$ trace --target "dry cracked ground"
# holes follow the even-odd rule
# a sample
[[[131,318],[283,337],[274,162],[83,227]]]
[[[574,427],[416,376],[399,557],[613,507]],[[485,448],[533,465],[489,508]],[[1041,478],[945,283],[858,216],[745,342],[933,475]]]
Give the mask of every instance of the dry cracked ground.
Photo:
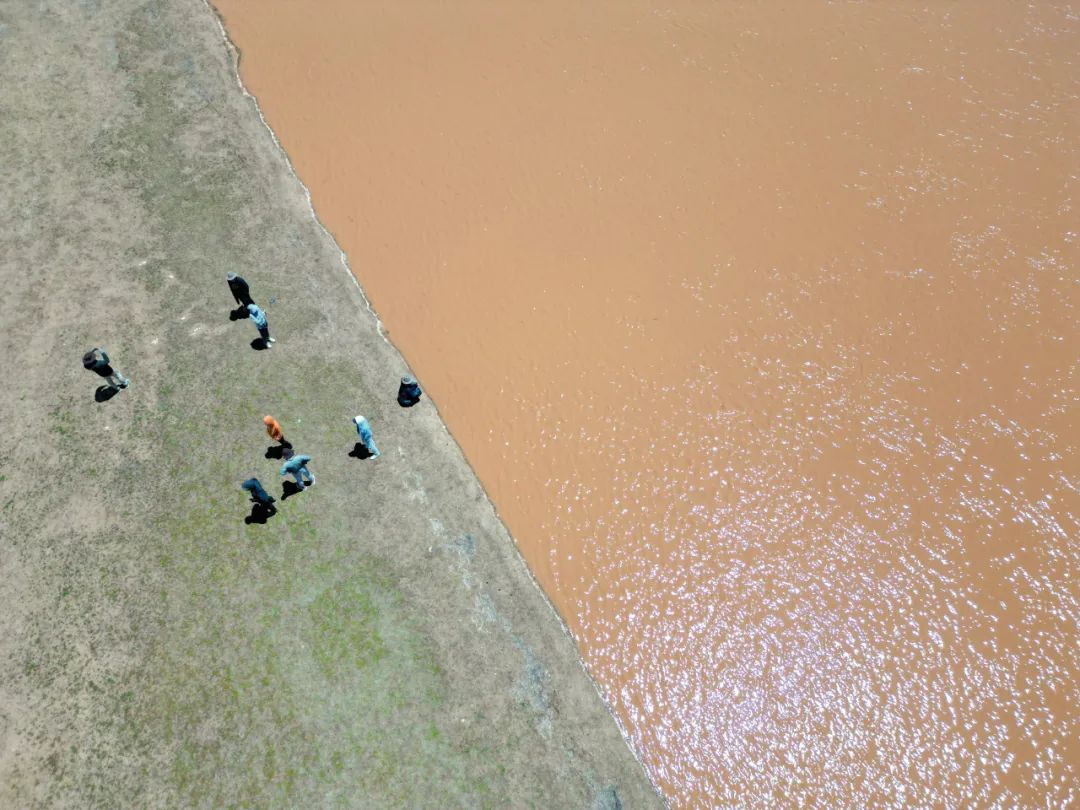
[[[384,338],[334,244],[314,220],[302,188],[235,79],[234,62],[212,10],[198,0],[45,0],[0,3],[0,347],[7,371],[0,405],[0,807],[646,807],[660,804],[573,650],[430,401],[405,411],[393,400],[405,363]],[[282,483],[260,422],[264,412],[278,416],[298,451],[312,455],[317,486],[289,498],[266,524],[249,523],[240,481],[255,474],[280,498]],[[226,271],[247,277],[279,341],[271,351],[256,351],[250,322],[230,319]],[[100,402],[79,357],[92,346],[105,347],[132,387]],[[354,458],[351,416],[367,415],[384,455],[375,461]]]

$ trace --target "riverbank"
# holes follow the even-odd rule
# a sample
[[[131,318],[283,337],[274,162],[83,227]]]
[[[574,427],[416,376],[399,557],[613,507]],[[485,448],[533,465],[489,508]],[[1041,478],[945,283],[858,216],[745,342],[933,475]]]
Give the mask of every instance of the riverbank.
[[[405,363],[389,343],[249,97],[237,84],[234,61],[212,10],[196,0],[10,6],[0,17],[0,69],[8,79],[0,90],[0,178],[9,193],[0,200],[0,274],[4,287],[1,344],[10,378],[0,395],[6,430],[0,441],[0,613],[0,804],[7,806],[574,806],[651,806],[657,798],[579,662],[575,648],[525,566],[431,402],[403,411],[393,400]],[[280,498],[279,462],[267,457],[261,415],[274,413],[299,451],[312,455],[317,486],[283,501],[267,524],[249,523],[240,481],[255,474]],[[230,320],[231,299],[223,277],[230,269],[248,278],[278,340],[272,351],[256,351],[251,323]],[[82,352],[102,345],[133,385],[105,402],[95,402],[96,380],[78,365]],[[354,414],[368,416],[383,455],[376,461],[352,458]]]

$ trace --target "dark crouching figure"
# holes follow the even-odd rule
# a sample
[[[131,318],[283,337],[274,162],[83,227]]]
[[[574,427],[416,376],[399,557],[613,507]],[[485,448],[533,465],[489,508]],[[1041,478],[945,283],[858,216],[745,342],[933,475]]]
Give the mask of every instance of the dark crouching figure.
[[[254,505],[251,513],[244,521],[248,523],[264,523],[278,511],[274,505],[275,500],[262,486],[257,478],[250,478],[243,482],[242,489],[249,493],[251,501]]]
[[[118,389],[128,387],[130,381],[112,368],[108,354],[102,349],[96,347],[83,355],[83,364],[86,369],[92,371],[102,377],[111,388]]]
[[[403,407],[411,407],[419,402],[422,395],[422,391],[416,379],[410,376],[401,377],[401,381],[398,394],[398,403]]]
[[[252,502],[269,506],[273,504],[275,500],[262,486],[257,478],[249,478],[242,484],[242,488],[249,493]]]

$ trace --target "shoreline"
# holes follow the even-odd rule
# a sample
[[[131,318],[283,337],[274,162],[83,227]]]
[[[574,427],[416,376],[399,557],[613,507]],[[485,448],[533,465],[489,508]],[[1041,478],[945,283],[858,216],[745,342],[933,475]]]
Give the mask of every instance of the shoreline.
[[[255,108],[260,120],[286,164],[293,179],[304,191],[312,219],[340,253],[340,261],[347,275],[357,288],[381,338],[397,354],[408,369],[404,354],[391,340],[382,320],[364,289],[344,250],[328,227],[319,216],[310,190],[299,176],[287,152],[263,113],[257,98],[245,85],[240,71],[241,51],[229,35],[223,16],[210,0],[202,0],[217,22],[223,42],[231,57],[233,73],[238,86],[245,97]],[[454,444],[462,461],[468,468],[484,495],[488,508],[494,513],[517,553],[517,559],[532,584],[547,606],[566,637],[574,646],[579,667],[592,686],[618,728],[622,738],[640,766],[641,762],[631,743],[631,738],[621,719],[614,713],[599,684],[589,671],[565,619],[559,612],[532,569],[521,554],[516,540],[506,527],[493,500],[439,412],[438,405],[425,393],[425,398],[438,416],[439,424]],[[648,778],[648,772],[642,767],[643,774]],[[653,789],[659,793],[656,785],[652,784]]]

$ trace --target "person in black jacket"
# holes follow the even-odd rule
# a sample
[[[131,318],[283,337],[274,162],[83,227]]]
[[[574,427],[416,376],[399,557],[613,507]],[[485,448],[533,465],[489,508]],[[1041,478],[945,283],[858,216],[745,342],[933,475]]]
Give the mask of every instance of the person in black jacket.
[[[227,273],[227,282],[236,302],[240,308],[246,309],[248,305],[254,303],[251,297],[248,284],[243,278],[233,272]]]
[[[108,385],[115,389],[128,387],[130,381],[111,367],[109,357],[105,351],[96,347],[83,355],[83,364],[86,369],[92,371],[105,379]]]

